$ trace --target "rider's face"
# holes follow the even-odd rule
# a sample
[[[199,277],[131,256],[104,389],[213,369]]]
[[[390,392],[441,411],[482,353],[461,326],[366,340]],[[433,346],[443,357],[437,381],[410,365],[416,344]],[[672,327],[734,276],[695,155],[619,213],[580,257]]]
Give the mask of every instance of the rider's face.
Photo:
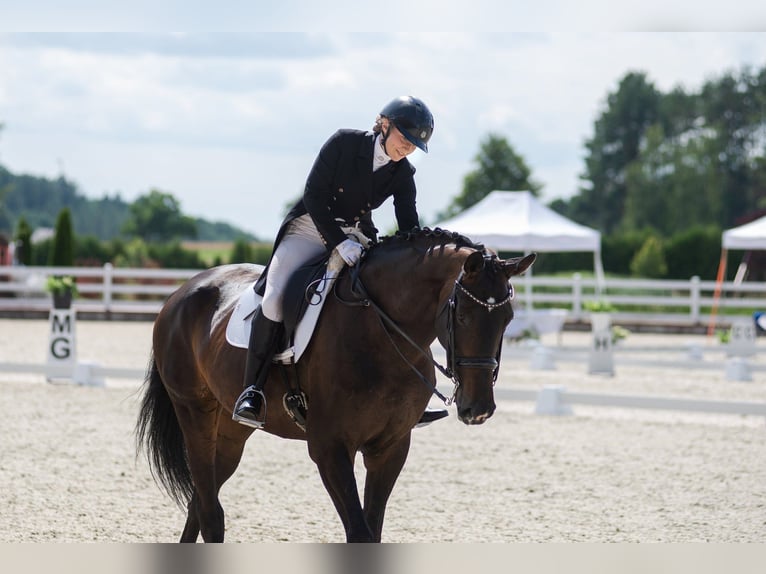
[[[387,154],[392,160],[396,162],[410,154],[416,149],[416,146],[406,139],[398,129],[392,123],[388,123],[388,128],[387,137],[385,143],[385,149]]]

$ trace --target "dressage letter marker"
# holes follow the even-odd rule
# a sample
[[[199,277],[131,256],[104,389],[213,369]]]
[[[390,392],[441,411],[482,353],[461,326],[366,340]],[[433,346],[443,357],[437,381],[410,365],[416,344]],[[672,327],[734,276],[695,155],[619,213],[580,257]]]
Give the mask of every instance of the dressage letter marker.
[[[754,355],[756,352],[756,334],[754,322],[748,319],[744,320],[740,319],[734,321],[730,330],[730,336],[727,348],[727,355],[731,357],[742,357]]]
[[[52,309],[50,313],[49,320],[50,329],[47,359],[48,365],[63,366],[69,366],[74,367],[76,363],[75,312],[71,309]]]
[[[609,314],[605,313],[591,313],[592,333],[592,344],[589,356],[589,374],[603,374],[614,375],[614,369],[611,334],[611,326]]]

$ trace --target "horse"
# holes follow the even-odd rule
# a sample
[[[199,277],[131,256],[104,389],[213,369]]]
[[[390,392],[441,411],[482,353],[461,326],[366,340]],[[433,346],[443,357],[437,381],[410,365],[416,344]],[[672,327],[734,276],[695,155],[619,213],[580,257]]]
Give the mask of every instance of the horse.
[[[264,431],[283,438],[303,440],[341,520],[348,542],[380,542],[387,501],[408,455],[412,432],[433,393],[456,405],[458,419],[468,425],[483,424],[495,411],[493,388],[497,376],[504,331],[513,316],[511,277],[524,272],[534,261],[536,254],[502,260],[497,254],[455,232],[426,228],[382,238],[371,246],[360,264],[340,274],[327,298],[310,343],[293,369],[307,404],[305,425],[298,425],[282,405],[285,386],[279,371],[286,368],[273,363],[264,391],[268,407]],[[228,264],[202,271],[178,288],[166,301],[154,322],[152,351],[136,426],[137,449],[144,449],[156,482],[188,513],[179,542],[195,542],[200,534],[205,542],[224,542],[225,513],[218,497],[220,488],[234,474],[253,429],[231,421],[231,412],[242,387],[246,350],[229,345],[225,337],[226,325],[240,294],[259,277],[260,267],[250,264]],[[436,388],[436,368],[452,379],[455,392],[447,399]],[[365,466],[363,504],[358,493],[353,463],[360,452]],[[447,367],[434,360],[429,346],[438,338],[447,353]]]

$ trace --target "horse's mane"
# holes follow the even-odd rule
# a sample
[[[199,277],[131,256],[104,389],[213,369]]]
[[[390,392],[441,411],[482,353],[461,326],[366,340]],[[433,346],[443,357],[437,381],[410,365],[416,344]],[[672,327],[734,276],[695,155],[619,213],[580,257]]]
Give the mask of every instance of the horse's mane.
[[[483,251],[484,245],[473,241],[467,237],[459,233],[446,230],[437,227],[433,229],[426,227],[421,228],[415,228],[406,232],[398,231],[393,235],[380,237],[377,242],[372,245],[371,248],[378,249],[402,244],[407,242],[426,241],[432,245],[439,245],[443,247],[447,244],[454,244],[456,250],[462,247],[467,247]]]

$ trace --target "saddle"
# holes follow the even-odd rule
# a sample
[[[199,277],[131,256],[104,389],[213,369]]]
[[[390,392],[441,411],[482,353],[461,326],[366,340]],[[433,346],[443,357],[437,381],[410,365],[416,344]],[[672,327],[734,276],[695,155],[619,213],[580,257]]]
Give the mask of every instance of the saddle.
[[[310,305],[317,305],[322,302],[325,283],[330,283],[331,279],[325,277],[330,254],[325,253],[307,262],[295,271],[288,281],[283,296],[283,320],[285,331],[285,337],[287,341],[292,341],[297,327]]]
[[[274,361],[286,363],[298,362],[310,341],[321,310],[335,280],[346,266],[339,254],[334,250],[330,255],[324,254],[308,262],[295,271],[289,280],[284,295],[284,310],[283,317],[285,328],[286,350],[275,357]],[[244,349],[248,346],[252,315],[263,298],[254,289],[256,282],[245,287],[231,315],[226,331],[227,343]],[[353,228],[344,229],[348,234],[355,236],[366,248],[371,241],[359,231]]]

